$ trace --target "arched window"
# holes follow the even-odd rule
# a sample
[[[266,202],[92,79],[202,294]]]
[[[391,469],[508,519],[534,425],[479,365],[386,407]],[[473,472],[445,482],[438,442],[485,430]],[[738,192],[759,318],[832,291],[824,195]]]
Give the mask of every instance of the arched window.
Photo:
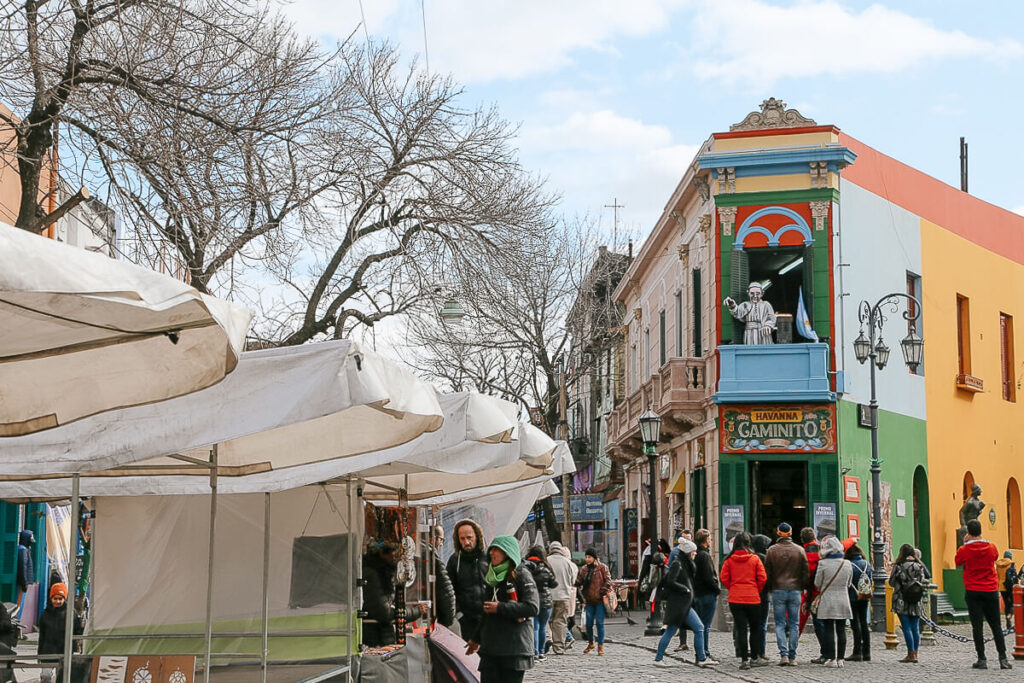
[[[1022,519],[1020,490],[1017,482],[1015,478],[1011,477],[1008,482],[1006,491],[1007,511],[1008,539],[1008,547],[1013,548],[1024,548],[1024,533],[1022,533]]]
[[[975,482],[973,475],[970,471],[966,471],[964,476],[963,485],[962,500],[966,501],[969,496],[971,492],[971,488]]]

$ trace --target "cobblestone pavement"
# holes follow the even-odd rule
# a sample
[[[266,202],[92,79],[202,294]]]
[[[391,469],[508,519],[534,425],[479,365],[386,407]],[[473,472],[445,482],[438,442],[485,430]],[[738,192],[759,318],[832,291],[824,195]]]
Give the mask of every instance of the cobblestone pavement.
[[[733,655],[732,635],[712,630],[710,650],[722,663],[713,669],[699,669],[693,665],[692,634],[688,640],[692,650],[682,653],[672,652],[678,643],[677,637],[669,648],[669,656],[675,657],[676,666],[664,669],[654,667],[653,660],[658,638],[643,636],[643,625],[629,626],[624,620],[616,619],[606,622],[606,654],[600,658],[593,652],[583,656],[582,650],[586,643],[579,640],[564,656],[549,655],[525,676],[525,682],[545,682],[630,683],[634,681],[677,682],[681,679],[699,681],[743,681],[786,682],[855,680],[859,683],[892,683],[905,674],[912,674],[911,680],[952,681],[966,679],[1003,681],[1024,680],[1024,661],[1012,661],[1013,635],[1007,636],[1007,648],[1015,669],[1008,671],[999,670],[994,644],[987,644],[988,671],[976,671],[970,667],[976,659],[973,643],[961,643],[936,634],[934,646],[922,642],[918,664],[901,664],[897,661],[906,654],[901,639],[897,650],[885,650],[883,634],[872,634],[872,662],[847,662],[843,669],[827,669],[809,662],[819,654],[816,640],[809,625],[800,640],[796,667],[779,667],[774,632],[769,624],[767,655],[772,664],[746,671],[739,670],[739,661]],[[970,626],[961,624],[946,628],[954,633],[970,636]],[[852,646],[852,637],[848,634],[847,653]]]

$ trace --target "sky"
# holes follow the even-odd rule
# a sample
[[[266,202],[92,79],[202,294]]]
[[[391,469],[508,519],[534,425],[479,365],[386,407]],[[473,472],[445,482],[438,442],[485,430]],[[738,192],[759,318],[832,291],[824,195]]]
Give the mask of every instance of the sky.
[[[486,0],[294,0],[282,6],[297,28],[330,44],[354,34],[388,39],[435,72],[450,73],[465,86],[465,106],[496,104],[504,117],[521,125],[517,143],[524,166],[544,176],[561,195],[564,213],[590,216],[606,229],[611,226],[613,200],[618,200],[622,230],[648,235],[699,146],[714,132],[724,131],[774,96],[820,124],[834,124],[860,141],[946,182],[959,186],[959,137],[966,136],[970,152],[970,191],[982,199],[1024,214],[1024,184],[1013,160],[1024,155],[1024,141],[1015,123],[1024,108],[1020,74],[1024,65],[1024,3],[1013,1],[972,2],[933,0],[879,3],[826,0]]]

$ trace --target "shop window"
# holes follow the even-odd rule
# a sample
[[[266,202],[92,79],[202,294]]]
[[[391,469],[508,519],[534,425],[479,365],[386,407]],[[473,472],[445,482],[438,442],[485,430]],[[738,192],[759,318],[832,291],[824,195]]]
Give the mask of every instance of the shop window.
[[[1002,396],[1005,401],[1016,402],[1016,382],[1014,370],[1014,354],[1013,321],[1012,316],[1000,313],[1000,322],[1001,359],[1002,377]]]
[[[914,297],[919,301],[923,301],[922,296],[922,285],[920,276],[908,271],[906,275],[907,286],[906,293]],[[908,333],[913,330],[920,336],[924,337],[923,316],[914,321],[908,321],[907,326]],[[909,370],[910,374],[924,375],[924,358],[918,366]],[[908,301],[907,307],[909,316],[912,317],[918,312],[918,306],[912,301]]]
[[[958,294],[956,310],[958,365],[959,375],[971,375],[970,325],[970,312],[969,298]]]
[[[1007,507],[1008,541],[1008,547],[1017,549],[1024,548],[1024,530],[1022,526],[1021,498],[1018,484],[1015,478],[1011,477],[1008,482],[1006,491]]]

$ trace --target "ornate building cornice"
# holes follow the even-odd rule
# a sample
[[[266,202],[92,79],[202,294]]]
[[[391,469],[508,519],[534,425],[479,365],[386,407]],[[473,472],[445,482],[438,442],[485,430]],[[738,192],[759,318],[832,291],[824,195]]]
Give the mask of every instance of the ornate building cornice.
[[[730,126],[730,131],[740,131],[766,129],[806,127],[818,125],[814,120],[804,117],[796,109],[786,109],[786,103],[773,97],[762,102],[759,112],[752,112],[746,116],[744,120],[739,123]]]

